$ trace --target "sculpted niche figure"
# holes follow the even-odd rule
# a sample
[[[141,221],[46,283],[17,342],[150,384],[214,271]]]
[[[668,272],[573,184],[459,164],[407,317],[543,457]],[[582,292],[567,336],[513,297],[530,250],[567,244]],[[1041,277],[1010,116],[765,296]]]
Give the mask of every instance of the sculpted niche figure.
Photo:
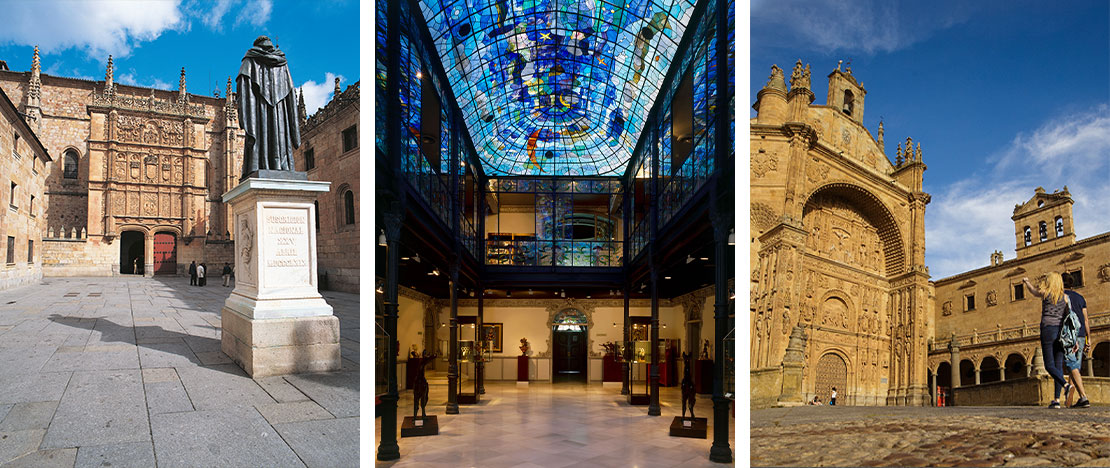
[[[276,48],[267,36],[260,36],[254,41],[254,45],[245,54],[236,80],[239,99],[240,124],[246,133],[241,181],[258,172],[257,176],[273,178],[306,178],[294,176],[293,149],[300,147],[300,140],[294,88],[284,53]],[[267,173],[263,171],[287,172],[287,174]]]

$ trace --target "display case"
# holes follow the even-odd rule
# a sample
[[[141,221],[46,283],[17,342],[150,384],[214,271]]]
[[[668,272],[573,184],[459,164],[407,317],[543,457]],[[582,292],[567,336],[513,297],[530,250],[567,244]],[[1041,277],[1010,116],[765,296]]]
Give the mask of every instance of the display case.
[[[458,330],[458,404],[476,404],[480,399],[480,395],[477,377],[477,364],[484,359],[480,344],[476,316],[461,316],[457,318],[459,323]]]
[[[631,341],[627,342],[625,346],[629,350],[627,354],[629,359],[629,387],[628,402],[632,405],[646,405],[650,403],[650,384],[651,346],[650,337],[651,321],[650,317],[629,317],[631,328],[630,333]]]

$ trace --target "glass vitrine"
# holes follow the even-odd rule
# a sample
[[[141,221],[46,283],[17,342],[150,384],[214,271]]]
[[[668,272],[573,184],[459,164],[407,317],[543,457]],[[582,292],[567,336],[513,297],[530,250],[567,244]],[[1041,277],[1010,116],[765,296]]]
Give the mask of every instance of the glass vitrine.
[[[479,401],[479,391],[477,377],[477,364],[484,359],[477,326],[477,317],[469,316],[461,316],[459,320],[458,337],[458,400],[460,404],[473,404]]]

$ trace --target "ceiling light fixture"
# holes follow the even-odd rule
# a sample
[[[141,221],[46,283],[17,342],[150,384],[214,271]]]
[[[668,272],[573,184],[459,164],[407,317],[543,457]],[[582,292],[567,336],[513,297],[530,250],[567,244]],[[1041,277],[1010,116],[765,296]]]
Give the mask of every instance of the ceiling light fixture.
[[[384,293],[383,286],[382,282],[378,282],[376,290],[377,293],[382,294]]]
[[[387,240],[384,231],[383,231],[379,233],[378,240],[378,245],[383,247],[387,245]]]
[[[735,242],[734,229],[730,229],[729,235],[728,238],[728,245],[735,245]]]
[[[699,260],[703,261],[707,261],[710,260],[706,257],[700,257]]]
[[[694,261],[695,260],[692,256],[688,255],[686,258],[686,259],[685,263],[688,264]]]
[[[433,272],[428,273],[428,275],[433,276],[439,276],[440,274],[438,268],[435,268],[431,271]]]
[[[669,280],[673,278],[670,276],[665,276],[664,278],[665,280]]]
[[[561,290],[560,293],[560,297],[566,298],[565,290]]]
[[[418,253],[416,253],[413,258],[412,258],[414,262],[418,263],[422,262]]]

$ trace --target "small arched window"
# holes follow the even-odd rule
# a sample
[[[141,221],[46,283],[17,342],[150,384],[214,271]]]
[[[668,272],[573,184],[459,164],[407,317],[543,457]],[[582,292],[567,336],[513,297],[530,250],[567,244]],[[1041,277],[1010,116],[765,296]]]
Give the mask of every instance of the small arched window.
[[[347,190],[344,194],[345,221],[347,225],[351,225],[355,224],[355,213],[354,196],[353,191]]]
[[[851,91],[846,89],[844,90],[842,111],[847,115],[851,116],[854,110],[854,97]]]
[[[1056,237],[1063,237],[1064,233],[1064,225],[1062,217],[1055,217],[1055,225]]]
[[[1024,245],[1027,246],[1031,245],[1032,241],[1031,238],[1031,229],[1029,226],[1025,226],[1024,229]]]
[[[68,179],[78,179],[78,168],[79,158],[77,154],[74,150],[67,150],[65,153],[63,163],[63,178]]]
[[[1048,237],[1047,234],[1047,226],[1046,222],[1042,221],[1040,222],[1039,223],[1039,237],[1040,241],[1046,241]]]

